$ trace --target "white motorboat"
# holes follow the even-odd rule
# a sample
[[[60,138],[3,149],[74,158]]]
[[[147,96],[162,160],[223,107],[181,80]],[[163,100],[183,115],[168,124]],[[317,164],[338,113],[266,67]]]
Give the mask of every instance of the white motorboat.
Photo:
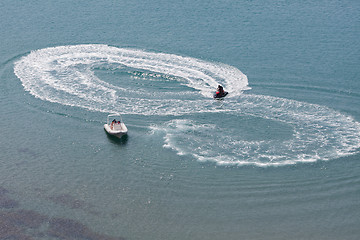
[[[111,114],[107,116],[107,122],[104,126],[105,131],[109,134],[120,138],[120,137],[127,134],[128,130],[125,124],[123,123],[122,118],[120,114]]]

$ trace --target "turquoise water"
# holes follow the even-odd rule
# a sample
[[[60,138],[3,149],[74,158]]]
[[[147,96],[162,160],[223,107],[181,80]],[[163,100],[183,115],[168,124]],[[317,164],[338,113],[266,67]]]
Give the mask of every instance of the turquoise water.
[[[360,234],[359,187],[360,112],[359,51],[360,4],[356,1],[308,1],[297,3],[282,1],[271,3],[252,1],[154,1],[145,4],[141,1],[79,1],[37,2],[3,1],[1,5],[0,52],[0,137],[0,201],[1,221],[9,221],[8,213],[26,217],[42,215],[38,226],[11,223],[23,234],[38,239],[60,239],[64,236],[76,238],[104,239],[108,236],[129,239],[357,239]],[[107,114],[120,112],[129,130],[128,137],[119,140],[107,136],[103,129]],[[211,96],[219,83],[230,93],[223,101],[214,101]],[[81,224],[87,231],[75,230]]]

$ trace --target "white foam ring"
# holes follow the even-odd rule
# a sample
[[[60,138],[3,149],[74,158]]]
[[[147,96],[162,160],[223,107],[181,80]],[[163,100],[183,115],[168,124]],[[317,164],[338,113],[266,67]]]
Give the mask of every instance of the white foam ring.
[[[165,131],[165,147],[170,147],[182,155],[189,154],[201,161],[213,161],[221,165],[242,165],[273,166],[293,164],[300,162],[311,162],[319,160],[326,160],[357,153],[360,146],[360,124],[351,117],[322,106],[286,99],[259,95],[243,94],[243,91],[249,89],[247,77],[235,67],[172,54],[150,52],[137,49],[118,48],[105,45],[85,45],[63,46],[37,50],[15,62],[14,72],[22,82],[24,89],[36,97],[48,101],[103,112],[121,112],[127,114],[154,115],[173,115],[182,117],[160,125],[151,126],[154,131]],[[204,123],[191,119],[195,113],[225,113],[235,116],[249,116],[277,122],[288,126],[292,129],[290,138],[285,140],[278,139],[250,140],[242,138],[241,134],[232,134],[232,129],[219,123]],[[188,88],[187,92],[166,90],[149,92],[145,88],[128,86],[126,82],[115,85],[101,79],[94,73],[99,67],[110,71],[122,71],[129,72],[137,82],[144,82],[147,78],[160,78],[160,81],[175,82]],[[225,106],[220,108],[209,98],[217,84],[222,84],[230,93]],[[194,91],[198,98],[192,98]],[[220,133],[226,131],[230,134],[224,135]],[[184,119],[185,114],[188,118]]]

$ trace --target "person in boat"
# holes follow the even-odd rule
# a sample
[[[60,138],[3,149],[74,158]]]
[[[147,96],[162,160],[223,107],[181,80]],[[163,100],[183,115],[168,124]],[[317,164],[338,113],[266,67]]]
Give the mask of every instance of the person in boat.
[[[113,120],[110,125],[110,128],[113,129],[113,125],[116,124],[116,119],[113,119]]]

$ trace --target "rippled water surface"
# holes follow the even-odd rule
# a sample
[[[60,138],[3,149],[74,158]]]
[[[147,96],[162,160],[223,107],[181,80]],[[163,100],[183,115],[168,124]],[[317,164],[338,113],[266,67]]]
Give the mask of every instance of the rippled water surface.
[[[0,221],[8,227],[0,227],[0,238],[9,237],[43,239],[265,239],[357,239],[359,235],[360,209],[359,169],[360,127],[359,43],[360,5],[355,1],[329,1],[293,3],[285,2],[267,3],[240,1],[186,1],[174,3],[157,1],[145,4],[139,1],[71,3],[65,2],[49,3],[42,1],[33,4],[5,1],[2,6],[0,38],[3,43],[0,49],[0,152]],[[121,113],[129,131],[128,136],[119,140],[106,135],[103,126],[108,113]],[[225,99],[217,101],[211,97],[219,83],[230,93]],[[21,221],[15,219],[37,219],[33,222]]]

